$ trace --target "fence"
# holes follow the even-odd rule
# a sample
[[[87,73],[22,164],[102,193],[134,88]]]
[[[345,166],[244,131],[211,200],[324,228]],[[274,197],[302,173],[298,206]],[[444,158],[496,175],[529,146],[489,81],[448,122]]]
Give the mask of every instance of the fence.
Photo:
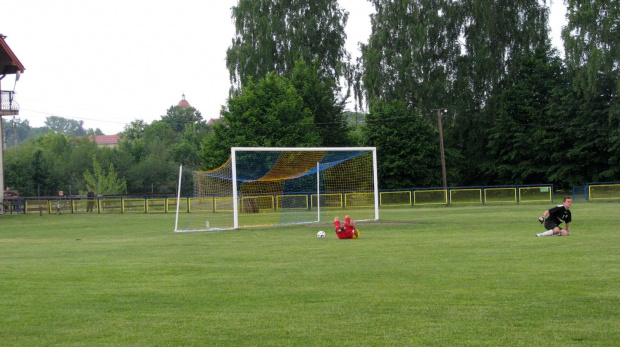
[[[428,188],[393,190],[379,192],[379,207],[467,204],[513,203],[540,201],[549,202],[553,200],[553,184],[530,186],[474,187]],[[241,207],[251,203],[262,210],[278,210],[284,208],[310,209],[319,206],[329,208],[355,208],[372,206],[374,198],[372,192],[362,193],[343,192],[336,194],[318,195],[310,193],[305,194],[243,197]],[[168,196],[150,197],[131,196],[123,197],[96,197],[92,213],[102,214],[129,213],[168,213],[176,211],[177,198]],[[88,199],[81,197],[50,197],[46,198],[20,198],[11,202],[10,213],[42,214],[88,213]],[[231,211],[233,200],[229,197],[214,197],[208,198],[182,197],[179,202],[179,211],[188,213],[206,211],[216,212],[221,211]]]
[[[451,205],[470,204],[477,204],[479,205],[490,204],[540,202],[553,202],[553,184],[537,185],[497,186],[464,187],[434,188],[422,188],[406,190],[393,190],[380,192],[380,207],[397,206]]]
[[[153,197],[103,197],[95,199],[92,213],[106,214],[121,213],[163,213],[176,211],[176,198],[162,197],[153,198]],[[90,213],[87,209],[89,200],[81,197],[68,197],[64,198],[20,198],[13,206],[11,213],[42,214],[61,214],[66,213],[81,214]],[[182,206],[186,206],[188,198],[184,198],[185,202]]]
[[[591,201],[602,200],[600,201],[620,200],[620,182],[597,182],[595,183],[588,183],[584,186],[577,187],[573,188],[573,199]]]
[[[534,185],[496,186],[433,188],[421,188],[379,191],[379,207],[404,207],[454,205],[515,204],[537,202],[553,202],[554,186],[550,184]],[[175,213],[177,202],[177,197],[138,197],[96,197],[93,213],[105,214],[124,213]],[[63,198],[22,198],[12,201],[7,213],[50,214],[74,213],[79,214],[87,213],[87,199],[80,197],[67,197]],[[247,197],[252,199],[252,204],[260,205],[261,209],[299,208],[304,209],[317,207],[317,195],[309,193],[291,196]],[[620,200],[620,182],[606,182],[604,183],[589,183],[585,186],[573,188],[573,200]],[[179,201],[179,211],[188,213],[203,211],[223,211],[232,209],[232,199],[228,197],[198,198],[191,197],[182,197]],[[372,199],[372,193],[344,193],[338,194],[320,195],[320,205],[329,208],[354,208],[368,205]]]

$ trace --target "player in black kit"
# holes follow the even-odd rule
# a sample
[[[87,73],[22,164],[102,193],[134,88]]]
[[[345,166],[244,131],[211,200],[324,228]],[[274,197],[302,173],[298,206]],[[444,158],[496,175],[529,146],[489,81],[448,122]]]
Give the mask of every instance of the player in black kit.
[[[544,225],[546,232],[536,234],[537,237],[548,236],[566,236],[570,235],[569,230],[569,224],[571,221],[571,215],[570,208],[572,204],[572,198],[567,196],[563,200],[563,204],[554,207],[544,212],[542,216],[537,220]],[[564,228],[559,227],[560,223],[564,223]]]

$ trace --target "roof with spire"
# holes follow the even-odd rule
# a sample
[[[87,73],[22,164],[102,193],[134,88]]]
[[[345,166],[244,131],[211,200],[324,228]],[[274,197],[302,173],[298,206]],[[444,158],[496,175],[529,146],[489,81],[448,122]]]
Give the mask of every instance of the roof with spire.
[[[191,107],[190,103],[185,99],[185,94],[182,94],[182,100],[180,101],[179,102],[177,106],[179,106],[183,108]]]

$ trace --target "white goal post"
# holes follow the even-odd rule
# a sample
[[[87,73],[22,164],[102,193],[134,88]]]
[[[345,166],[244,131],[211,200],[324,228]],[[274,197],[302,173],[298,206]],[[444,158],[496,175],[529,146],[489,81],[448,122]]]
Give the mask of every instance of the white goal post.
[[[330,222],[336,216],[350,215],[353,220],[379,220],[379,196],[377,172],[377,156],[375,147],[233,147],[228,161],[218,168],[207,171],[197,171],[193,173],[194,193],[192,197],[182,198],[179,189],[176,202],[175,232],[235,229],[245,227]]]

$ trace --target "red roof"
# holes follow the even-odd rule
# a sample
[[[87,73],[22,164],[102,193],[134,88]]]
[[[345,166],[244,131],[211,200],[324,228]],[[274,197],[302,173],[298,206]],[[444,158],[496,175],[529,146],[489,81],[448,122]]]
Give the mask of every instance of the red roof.
[[[23,73],[25,69],[19,60],[15,55],[7,44],[3,38],[7,37],[0,34],[0,74],[14,74],[18,72]]]
[[[120,135],[96,135],[98,136],[94,136],[94,140],[92,135],[90,139],[95,141],[98,144],[104,146],[113,146],[117,144],[120,138]]]
[[[179,102],[177,106],[181,106],[182,108],[191,107],[191,106],[187,100],[185,98],[185,94],[182,95],[182,100],[180,101]]]

